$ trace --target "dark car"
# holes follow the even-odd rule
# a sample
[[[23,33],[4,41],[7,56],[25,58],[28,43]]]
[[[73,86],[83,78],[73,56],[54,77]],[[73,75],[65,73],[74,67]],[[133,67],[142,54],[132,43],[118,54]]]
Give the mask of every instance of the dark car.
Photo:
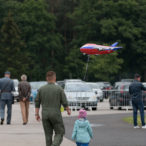
[[[129,92],[129,85],[131,84],[124,84],[120,86],[119,89],[113,91],[111,95],[110,94],[110,98],[109,100],[111,109],[114,107],[118,107],[120,109],[124,106],[131,106],[132,102],[131,103],[131,98]]]
[[[145,108],[146,106],[146,91],[143,91],[143,101]],[[146,87],[146,82],[143,83],[144,87]]]
[[[103,98],[106,99],[109,97],[110,91],[112,89],[112,85],[108,82],[96,82],[96,84],[100,87],[98,88],[102,89],[103,93]]]
[[[131,97],[129,93],[129,87],[131,83],[124,83],[120,85],[117,90],[114,90],[110,97],[109,101],[110,105],[110,108],[113,109],[113,107],[119,107],[117,108],[122,109],[122,107],[127,106],[132,106],[132,102]],[[143,91],[142,94],[144,105],[145,107],[146,105],[146,91]]]

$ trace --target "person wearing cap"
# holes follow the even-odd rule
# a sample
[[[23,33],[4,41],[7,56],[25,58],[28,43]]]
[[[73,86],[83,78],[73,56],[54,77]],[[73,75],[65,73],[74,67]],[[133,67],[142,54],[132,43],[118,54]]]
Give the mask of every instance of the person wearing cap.
[[[28,81],[27,83],[27,77],[24,73],[21,77],[21,81],[22,80],[18,85],[19,98],[21,110],[22,115],[23,125],[26,125],[28,123],[29,109],[29,100],[31,93],[31,87],[30,85]]]
[[[132,100],[133,112],[133,118],[134,128],[140,128],[137,123],[137,113],[139,109],[140,111],[140,112],[142,127],[144,129],[146,129],[144,114],[144,106],[142,96],[142,90],[146,90],[146,89],[142,83],[140,82],[141,80],[141,76],[139,74],[135,74],[135,75],[134,79],[135,78],[134,82],[130,84],[129,88],[129,92],[131,96]]]
[[[61,143],[63,139],[63,135],[65,134],[65,130],[61,113],[60,109],[62,104],[70,116],[71,112],[68,106],[68,104],[66,96],[63,89],[58,85],[54,84],[56,83],[56,73],[53,71],[49,71],[48,73],[47,71],[46,77],[48,84],[42,87],[38,90],[38,92],[37,96],[35,100],[35,116],[37,121],[40,121],[39,111],[40,107],[41,104],[42,106],[42,121],[44,129],[46,141],[46,146],[60,146]],[[53,130],[55,132],[54,139],[53,136]]]
[[[0,108],[0,114],[1,120],[0,124],[3,125],[5,116],[5,106],[7,106],[7,123],[8,125],[11,124],[11,117],[12,109],[13,97],[12,92],[15,91],[14,83],[10,78],[11,74],[8,70],[6,73],[5,71],[4,79],[3,77],[0,81],[0,87],[1,95],[0,99],[1,97]]]
[[[72,140],[74,140],[76,142],[77,146],[89,146],[89,144],[92,137],[93,139],[93,134],[92,129],[90,123],[87,119],[87,114],[86,110],[82,109],[79,112],[78,120],[75,121],[74,127],[72,135]]]

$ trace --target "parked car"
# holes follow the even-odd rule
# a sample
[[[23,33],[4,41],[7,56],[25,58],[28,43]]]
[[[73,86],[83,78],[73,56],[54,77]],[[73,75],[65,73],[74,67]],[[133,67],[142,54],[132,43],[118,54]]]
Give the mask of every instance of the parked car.
[[[64,90],[67,97],[68,102],[70,107],[74,108],[75,109],[79,109],[83,107],[87,108],[91,107],[93,111],[94,110],[98,109],[97,108],[97,100],[95,92],[93,92],[93,91],[86,83],[82,82],[66,82],[64,88],[65,86]]]
[[[97,99],[101,102],[103,102],[103,91],[99,88],[97,84],[92,82],[87,82],[86,84],[90,86],[95,93],[97,97]]]
[[[119,89],[117,88],[123,84],[124,83],[120,81],[119,82],[115,82],[113,88],[114,89]]]
[[[19,98],[18,95],[19,97],[18,88],[19,80],[17,79],[12,79],[14,83],[15,91],[13,92],[12,93],[14,97],[14,101],[15,99],[18,103],[19,100]]]
[[[113,91],[111,95],[110,96],[109,101],[111,109],[113,109],[113,107],[118,107],[120,109],[124,106],[130,106],[132,105],[131,98],[129,92],[129,86],[130,84],[129,83],[125,84],[127,83],[120,85],[117,90]]]
[[[143,99],[144,105],[146,108],[146,91],[142,91],[144,92],[142,93],[143,95]],[[144,87],[146,87],[146,82],[143,83]]]
[[[107,99],[109,96],[111,88],[112,90],[112,85],[108,82],[96,82],[98,86],[102,89],[103,93],[103,98]]]
[[[31,94],[30,101],[34,101],[37,95],[38,89],[43,86],[47,84],[47,81],[37,81],[35,82],[30,82],[31,88]]]
[[[80,79],[66,79],[62,81],[57,81],[58,86],[59,85],[64,89],[65,88],[65,84],[69,82],[69,83],[74,82],[72,83],[77,82],[85,82]]]
[[[99,89],[100,88],[102,91],[104,88],[104,83],[102,82],[96,82],[96,83]]]
[[[117,107],[120,109],[122,109],[123,106],[132,106],[132,101],[131,97],[129,93],[129,87],[131,83],[132,82],[123,82],[123,84],[119,85],[117,89],[118,90],[113,91],[113,92],[110,97],[109,101],[111,109],[116,106]],[[146,91],[144,91],[143,90],[142,95],[144,106],[146,106]]]
[[[133,79],[121,79],[121,82],[133,82],[135,80]]]

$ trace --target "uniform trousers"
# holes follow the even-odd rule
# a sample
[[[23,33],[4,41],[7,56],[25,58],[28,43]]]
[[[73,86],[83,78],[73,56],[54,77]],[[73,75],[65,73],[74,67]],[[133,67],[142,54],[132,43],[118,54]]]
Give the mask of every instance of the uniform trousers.
[[[62,117],[60,111],[57,112],[50,109],[51,110],[47,109],[42,109],[42,120],[45,136],[46,142],[46,146],[60,146],[60,143],[61,145],[63,138],[64,133],[65,135],[65,130]],[[53,136],[53,130],[55,132],[54,139]]]
[[[10,124],[11,122],[12,108],[12,100],[1,100],[0,103],[0,116],[3,121],[5,118],[5,108],[7,105],[7,124]]]

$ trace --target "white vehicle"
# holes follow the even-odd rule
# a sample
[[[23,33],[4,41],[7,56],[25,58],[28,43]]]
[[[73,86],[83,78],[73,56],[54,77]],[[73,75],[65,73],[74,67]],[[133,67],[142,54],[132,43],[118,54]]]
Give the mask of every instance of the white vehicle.
[[[144,87],[146,87],[146,82],[143,82]]]
[[[79,82],[85,82],[80,79],[66,79],[62,81],[57,81],[58,86],[59,85],[64,89],[65,88],[65,84],[67,83],[71,83],[74,82],[72,83]]]
[[[64,90],[67,97],[68,102],[70,107],[72,107],[74,109],[79,109],[84,107],[85,108],[92,108],[92,110],[96,110],[97,108],[97,101],[98,103],[95,92],[85,83],[83,82],[67,82],[69,83],[65,83],[65,87]]]
[[[103,92],[99,87],[97,84],[98,83],[89,82],[85,83],[90,86],[95,93],[98,99],[98,101],[99,99],[101,103],[103,100]]]
[[[19,80],[17,79],[12,79],[14,83],[15,91],[13,92],[12,93],[14,97],[14,99],[18,101],[18,95],[19,97],[18,88]]]

